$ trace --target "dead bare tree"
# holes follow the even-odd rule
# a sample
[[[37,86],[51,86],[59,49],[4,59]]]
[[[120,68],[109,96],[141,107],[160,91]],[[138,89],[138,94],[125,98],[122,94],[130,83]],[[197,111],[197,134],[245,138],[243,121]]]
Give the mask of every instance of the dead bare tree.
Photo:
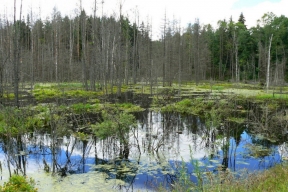
[[[270,64],[271,60],[270,62],[271,58],[270,60],[271,55],[270,50],[271,50],[271,46],[273,37],[273,34],[272,34],[269,39],[269,43],[268,54],[268,58],[267,69],[266,84],[266,91],[267,93],[269,88],[270,74]]]
[[[22,14],[22,0],[21,0],[20,13],[20,18],[18,23],[17,24],[16,15],[16,0],[14,0],[14,28],[13,51],[13,66],[14,82],[13,80],[14,88],[15,102],[15,106],[19,108],[19,73],[20,47],[19,43],[20,35],[20,26]]]

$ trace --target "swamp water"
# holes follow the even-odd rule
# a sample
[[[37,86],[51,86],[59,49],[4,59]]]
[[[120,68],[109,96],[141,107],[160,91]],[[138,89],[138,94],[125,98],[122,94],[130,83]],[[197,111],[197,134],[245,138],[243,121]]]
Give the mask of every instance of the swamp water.
[[[50,134],[42,134],[32,133],[21,136],[21,145],[16,139],[9,142],[2,138],[0,142],[0,160],[2,164],[1,184],[8,180],[9,176],[7,160],[11,162],[11,171],[16,170],[20,173],[26,172],[27,176],[35,179],[37,188],[42,191],[152,191],[161,185],[169,189],[179,173],[184,161],[191,179],[196,183],[195,168],[193,162],[198,161],[198,169],[202,172],[213,172],[222,171],[228,168],[236,174],[244,170],[248,172],[263,170],[282,162],[283,158],[287,158],[287,148],[285,143],[274,144],[258,135],[251,134],[251,128],[247,124],[225,123],[216,128],[206,126],[205,120],[197,116],[183,116],[177,113],[165,113],[146,111],[135,114],[137,121],[137,128],[129,133],[129,149],[125,151],[117,138],[109,138],[101,141],[89,136],[84,140],[72,135],[52,139]],[[12,152],[18,151],[17,146],[22,149],[19,155]],[[51,177],[53,169],[59,170]]]

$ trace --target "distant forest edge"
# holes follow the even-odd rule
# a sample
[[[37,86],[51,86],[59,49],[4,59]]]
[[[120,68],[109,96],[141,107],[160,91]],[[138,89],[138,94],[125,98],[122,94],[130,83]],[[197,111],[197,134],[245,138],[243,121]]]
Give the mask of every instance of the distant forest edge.
[[[96,13],[89,15],[83,10],[73,18],[62,17],[60,12],[54,9],[50,20],[35,19],[31,15],[21,16],[22,20],[9,21],[4,14],[0,20],[0,91],[2,95],[6,86],[12,86],[17,97],[17,91],[21,82],[33,84],[37,82],[61,82],[82,81],[86,90],[97,90],[97,88],[112,85],[118,86],[140,82],[148,82],[151,86],[160,83],[164,86],[169,86],[174,82],[178,83],[192,81],[198,83],[204,80],[255,81],[263,84],[268,83],[282,85],[288,80],[287,69],[288,41],[288,18],[282,15],[278,16],[270,12],[265,14],[260,18],[256,27],[247,28],[244,15],[241,13],[237,22],[230,20],[220,20],[216,28],[212,28],[211,24],[201,25],[198,19],[183,29],[177,21],[169,21],[164,14],[161,28],[162,34],[160,40],[152,40],[152,27],[150,23],[139,22],[137,17],[133,23],[126,17],[121,14],[113,16],[96,16]]]

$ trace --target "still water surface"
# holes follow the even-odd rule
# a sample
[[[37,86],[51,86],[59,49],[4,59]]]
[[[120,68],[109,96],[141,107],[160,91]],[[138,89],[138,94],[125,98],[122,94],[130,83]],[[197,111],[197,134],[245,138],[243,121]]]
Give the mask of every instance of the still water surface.
[[[141,190],[146,191],[155,190],[160,184],[168,189],[175,180],[181,169],[183,161],[187,167],[187,171],[193,181],[197,182],[194,172],[193,162],[197,160],[201,171],[210,171],[215,172],[228,169],[237,173],[241,171],[252,172],[267,169],[281,162],[287,148],[285,143],[276,145],[251,134],[248,124],[236,124],[230,123],[215,127],[207,127],[204,120],[197,116],[185,116],[175,113],[165,113],[147,111],[136,114],[138,125],[137,129],[129,133],[129,144],[128,159],[120,158],[122,149],[117,138],[109,138],[105,140],[100,140],[90,137],[83,141],[70,134],[66,136],[53,139],[50,134],[41,134],[33,133],[22,136],[23,152],[16,154],[7,153],[5,140],[1,140],[0,153],[0,158],[3,168],[1,176],[1,184],[8,180],[8,166],[7,162],[9,158],[13,171],[17,164],[21,164],[20,172],[24,170],[28,176],[34,178],[40,191],[137,191]],[[44,160],[49,167],[49,173],[44,172]],[[52,177],[51,173],[54,167],[59,172]],[[54,148],[50,147],[55,143]]]

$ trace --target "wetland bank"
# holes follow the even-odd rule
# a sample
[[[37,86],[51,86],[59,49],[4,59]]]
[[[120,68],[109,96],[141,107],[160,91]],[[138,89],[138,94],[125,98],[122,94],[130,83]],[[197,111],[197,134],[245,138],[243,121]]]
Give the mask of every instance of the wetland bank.
[[[207,190],[212,186],[223,187],[221,183],[230,182],[227,186],[249,177],[257,178],[258,174],[250,175],[278,166],[285,167],[285,161],[288,157],[287,134],[288,118],[286,114],[287,106],[286,94],[278,94],[275,90],[267,93],[254,85],[242,84],[235,85],[219,83],[212,86],[204,83],[197,85],[188,84],[180,88],[176,85],[168,88],[159,86],[153,89],[155,94],[151,95],[150,86],[140,85],[124,87],[122,95],[112,94],[105,95],[102,91],[85,91],[75,84],[62,83],[64,84],[37,84],[29,93],[32,97],[28,99],[24,94],[20,109],[11,106],[12,94],[7,94],[1,105],[1,144],[0,159],[2,167],[1,174],[1,183],[5,182],[15,173],[33,178],[39,191],[69,191],[73,190],[96,191],[110,191]],[[246,189],[250,188],[247,183]]]
[[[4,13],[0,15],[0,191],[11,191],[22,188],[31,191],[77,191],[207,191],[257,191],[282,190],[287,183],[277,176],[288,177],[286,166],[287,154],[287,122],[288,40],[287,35],[288,17],[270,12],[266,13],[257,21],[257,26],[248,28],[244,14],[239,12],[239,18],[218,20],[217,23],[203,24],[197,18],[193,23],[181,25],[181,22],[170,18],[163,12],[161,25],[152,26],[148,17],[141,21],[140,10],[131,8],[121,0],[114,4],[118,9],[114,11],[107,3],[109,11],[113,10],[113,14],[105,13],[106,5],[103,1],[90,0],[89,10],[83,10],[89,1],[80,1],[71,14],[65,15],[55,6],[49,17],[41,18],[42,8],[27,8],[27,2],[14,0],[14,5],[3,2]],[[219,6],[219,2],[211,1],[209,6],[204,8]],[[204,15],[216,16],[210,12]],[[188,6],[200,10],[197,6]],[[61,9],[68,6],[57,6]],[[154,3],[151,9],[158,5]],[[157,9],[157,16],[161,8]]]

